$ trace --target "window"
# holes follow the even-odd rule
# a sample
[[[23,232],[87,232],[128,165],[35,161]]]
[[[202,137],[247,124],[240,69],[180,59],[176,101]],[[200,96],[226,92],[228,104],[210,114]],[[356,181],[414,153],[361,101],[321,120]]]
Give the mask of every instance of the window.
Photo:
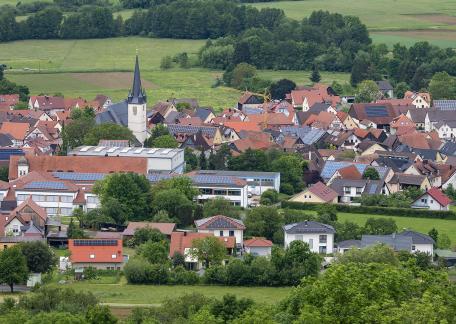
[[[430,202],[431,204],[435,202],[431,199]]]
[[[46,212],[49,214],[57,214],[58,209],[54,207],[48,207],[47,209],[46,207]]]
[[[227,193],[227,191],[225,190],[221,190],[218,189],[214,190],[214,195],[226,195]]]
[[[18,233],[19,231],[18,225],[14,225],[13,228],[12,232],[13,230],[13,233]]]
[[[112,254],[112,259],[116,259],[117,257],[117,255],[116,254]]]
[[[222,229],[220,232],[219,230],[219,236],[223,237],[224,235],[224,233]]]
[[[327,252],[327,247],[325,246],[320,246],[319,249],[319,253],[324,254],[328,253]]]
[[[94,196],[88,196],[87,198],[87,202],[91,204],[99,204],[99,200],[98,197]]]
[[[61,208],[61,210],[60,210],[62,215],[66,216],[70,216],[72,214],[73,210],[72,208]]]
[[[229,236],[234,236],[234,231],[232,230],[229,231]]]
[[[59,201],[59,197],[57,196],[51,195],[53,196],[46,196],[46,201],[49,202],[57,202]]]
[[[351,190],[351,188],[349,187],[344,187],[344,193],[346,194],[350,194]]]
[[[242,204],[238,201],[233,201],[235,202],[232,202],[234,206],[239,206]]]
[[[319,243],[326,243],[327,241],[327,235],[319,235]]]
[[[307,199],[307,195],[304,195],[304,198]]]
[[[228,195],[231,196],[241,196],[241,190],[228,190]]]
[[[32,194],[32,200],[35,202],[42,202],[46,200],[46,197],[43,195],[38,195],[34,194],[33,196]]]
[[[89,255],[90,259],[94,259],[95,258],[95,254],[91,254]]]
[[[18,194],[17,196],[17,200],[21,201],[25,201],[27,199],[28,195],[22,194]]]
[[[61,202],[73,202],[73,197],[71,196],[61,196]]]
[[[362,191],[362,189],[364,188],[357,187],[356,190],[356,194],[358,195],[362,194],[363,189]]]
[[[200,190],[201,194],[206,195],[212,195],[212,192],[213,190],[209,188],[201,188]]]
[[[412,251],[415,251],[416,250],[416,246],[414,245],[412,245]]]

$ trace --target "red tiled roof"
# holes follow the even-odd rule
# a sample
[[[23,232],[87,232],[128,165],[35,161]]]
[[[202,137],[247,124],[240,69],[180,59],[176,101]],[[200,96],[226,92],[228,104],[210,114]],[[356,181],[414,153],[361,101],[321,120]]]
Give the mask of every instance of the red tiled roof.
[[[26,156],[29,166],[29,171],[54,172],[58,171],[71,172],[100,173],[127,172],[133,172],[142,174],[146,174],[147,170],[147,158],[129,157],[114,157],[92,156]],[[9,167],[9,179],[12,180],[18,178],[17,169],[18,161],[21,156],[11,156]]]
[[[309,191],[317,196],[326,202],[330,202],[335,199],[339,195],[335,191],[321,182],[318,182],[314,184],[309,188]]]
[[[405,144],[412,148],[425,149],[429,149],[430,147],[426,136],[427,135],[420,132],[416,131],[414,132],[410,132],[400,136],[398,136],[399,141],[403,144]]]
[[[74,242],[78,240],[69,239],[68,242],[68,246],[70,253],[70,261],[73,263],[123,263],[122,246],[122,240],[116,240],[117,245],[113,246],[108,245],[98,246],[75,246]],[[93,258],[89,257],[93,254]],[[115,258],[111,257],[115,254]],[[89,239],[88,241],[93,241]]]
[[[173,256],[177,252],[183,255],[186,249],[193,247],[193,241],[197,239],[202,239],[208,237],[214,237],[212,233],[183,232],[172,232],[171,237],[169,256]],[[236,242],[235,237],[216,237],[222,242],[223,242],[226,248],[234,248]]]
[[[232,143],[236,148],[239,152],[243,152],[250,148],[251,149],[261,150],[265,150],[273,146],[273,143],[272,143],[268,141],[259,140],[255,138],[243,138],[245,139],[240,139],[233,142]]]
[[[10,134],[14,139],[19,140],[24,140],[29,130],[30,125],[27,123],[25,123],[3,122],[1,127],[0,129],[0,133],[5,134]]]
[[[316,103],[330,102],[332,106],[336,106],[340,101],[340,96],[333,96],[329,94],[327,90],[329,86],[321,84],[315,84],[313,87],[302,90],[295,90],[291,91],[291,97],[295,105],[302,105],[305,97],[307,100],[309,107],[310,107]]]
[[[358,170],[355,165],[349,165],[349,166],[339,169],[338,172],[340,175],[342,179],[351,180],[357,180],[362,179],[362,175],[361,174]]]
[[[261,128],[257,122],[253,121],[248,122],[236,121],[226,121],[224,125],[225,126],[233,129],[237,132],[239,132],[243,130],[246,131],[256,131],[260,132]]]
[[[176,225],[175,223],[165,223],[143,222],[129,222],[127,227],[122,234],[123,235],[129,236],[133,236],[136,230],[142,228],[148,228],[155,229],[159,230],[162,234],[169,235],[172,233]]]
[[[273,244],[272,241],[268,240],[263,237],[253,237],[252,239],[246,240],[244,242],[244,246],[249,247],[272,247]]]
[[[445,207],[451,203],[453,201],[448,197],[440,190],[438,188],[432,187],[427,191],[427,195],[428,194],[435,199],[438,203],[444,207]]]
[[[33,107],[35,107],[35,102],[38,101],[40,111],[41,110],[64,109],[65,109],[65,101],[63,97],[42,96],[31,96],[30,99],[32,102]]]

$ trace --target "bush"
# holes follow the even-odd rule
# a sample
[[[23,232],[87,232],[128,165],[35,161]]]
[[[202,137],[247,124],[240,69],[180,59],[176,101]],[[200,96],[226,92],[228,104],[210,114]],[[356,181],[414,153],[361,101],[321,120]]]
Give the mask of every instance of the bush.
[[[456,213],[452,211],[434,211],[421,209],[403,208],[398,208],[374,206],[354,206],[338,204],[334,204],[337,212],[341,212],[361,214],[369,214],[393,216],[404,217],[429,218],[434,219],[445,219],[456,220]],[[306,203],[283,201],[282,204],[282,208],[285,208],[301,210],[315,210],[321,205],[317,203]]]
[[[277,191],[272,189],[267,189],[261,196],[260,203],[263,205],[269,205],[274,204],[279,202],[279,195]]]
[[[183,266],[178,266],[170,273],[169,282],[169,284],[182,285],[194,285],[199,283],[200,282],[200,278],[196,272],[186,270]]]

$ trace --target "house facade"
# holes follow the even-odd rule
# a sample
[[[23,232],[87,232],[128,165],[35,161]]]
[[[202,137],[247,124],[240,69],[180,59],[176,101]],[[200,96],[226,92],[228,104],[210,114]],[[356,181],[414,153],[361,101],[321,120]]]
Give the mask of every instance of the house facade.
[[[335,231],[332,226],[312,221],[305,221],[303,222],[284,225],[283,229],[284,231],[284,244],[285,248],[288,248],[292,241],[302,241],[308,244],[311,251],[316,253],[325,254],[329,254],[333,253],[334,247],[334,237]]]
[[[451,203],[451,199],[450,199],[440,190],[438,188],[432,187],[414,201],[411,206],[413,208],[433,210],[440,211],[448,211]]]
[[[124,263],[122,240],[110,239],[70,239],[68,242],[68,248],[70,252],[70,261],[74,269],[91,267],[104,270],[122,270]]]
[[[216,215],[211,217],[201,219],[195,221],[195,225],[199,233],[208,233],[212,234],[217,237],[234,237],[235,239],[237,249],[241,249],[243,245],[243,241],[245,227],[242,221],[237,219],[232,218],[222,215]]]

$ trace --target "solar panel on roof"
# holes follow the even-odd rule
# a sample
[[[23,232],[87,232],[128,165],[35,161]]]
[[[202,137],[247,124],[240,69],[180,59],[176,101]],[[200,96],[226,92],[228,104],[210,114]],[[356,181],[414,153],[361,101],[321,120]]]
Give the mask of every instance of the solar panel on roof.
[[[365,111],[367,116],[370,117],[387,117],[389,116],[387,108],[384,106],[372,106],[370,107],[366,107]]]
[[[74,240],[74,246],[117,246],[117,240],[94,240],[76,239],[78,240]]]
[[[49,189],[62,190],[67,189],[67,188],[63,182],[42,181],[35,181],[29,183],[24,186],[25,189]]]
[[[53,172],[53,176],[62,180],[79,181],[95,181],[103,179],[106,175],[102,173],[86,173],[66,172]]]

